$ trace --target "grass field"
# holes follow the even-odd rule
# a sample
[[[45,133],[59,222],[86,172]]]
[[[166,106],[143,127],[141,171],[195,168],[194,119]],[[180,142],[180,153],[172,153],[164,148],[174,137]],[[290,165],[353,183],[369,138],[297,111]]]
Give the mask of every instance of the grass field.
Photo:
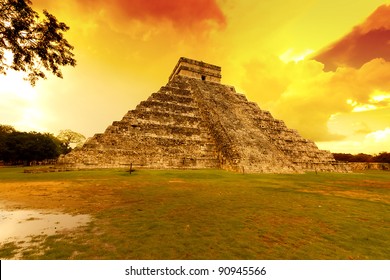
[[[130,174],[120,170],[75,171],[70,172],[25,174],[21,168],[0,168],[0,201],[9,209],[39,209],[57,211],[74,214],[89,214],[93,217],[90,223],[76,230],[50,236],[35,236],[27,245],[16,242],[3,243],[0,248],[0,258],[14,258],[19,251],[19,258],[26,259],[390,259],[390,172],[374,172],[339,174],[326,173],[289,175],[252,174],[239,174],[218,170],[163,171],[141,170]]]

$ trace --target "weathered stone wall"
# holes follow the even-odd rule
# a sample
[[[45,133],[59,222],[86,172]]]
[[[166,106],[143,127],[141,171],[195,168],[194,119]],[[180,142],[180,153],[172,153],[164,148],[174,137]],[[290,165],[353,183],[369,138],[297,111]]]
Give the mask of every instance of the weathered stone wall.
[[[346,164],[350,167],[350,169],[354,171],[373,170],[383,170],[390,171],[390,163],[383,163],[365,162],[350,162]]]

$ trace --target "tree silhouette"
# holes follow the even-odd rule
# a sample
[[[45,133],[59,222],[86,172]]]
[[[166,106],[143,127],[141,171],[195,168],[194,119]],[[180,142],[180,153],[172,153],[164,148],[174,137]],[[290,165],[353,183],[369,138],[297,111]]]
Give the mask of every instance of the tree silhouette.
[[[0,73],[5,74],[10,69],[17,71],[22,71],[28,73],[26,78],[33,86],[39,78],[46,78],[44,70],[48,71],[58,77],[62,78],[62,73],[59,67],[68,65],[73,66],[77,65],[72,52],[73,48],[63,36],[63,33],[70,29],[65,23],[58,22],[56,18],[45,10],[43,12],[44,18],[40,19],[39,14],[32,9],[30,0],[0,0]],[[6,53],[12,53],[12,59],[7,59]]]

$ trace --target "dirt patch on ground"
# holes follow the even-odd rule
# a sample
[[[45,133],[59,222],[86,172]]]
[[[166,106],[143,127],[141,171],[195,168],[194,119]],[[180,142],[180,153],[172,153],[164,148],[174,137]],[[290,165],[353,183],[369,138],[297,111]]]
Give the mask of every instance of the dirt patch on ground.
[[[316,193],[324,195],[329,195],[347,198],[360,199],[371,201],[390,203],[390,196],[386,195],[381,196],[383,195],[373,194],[368,192],[358,191],[346,191],[326,190],[303,190],[303,192],[312,193]]]
[[[300,191],[311,193],[316,193],[324,195],[329,195],[348,198],[360,199],[379,202],[390,203],[390,196],[388,190],[390,190],[390,183],[380,182],[374,181],[365,180],[358,182],[353,182],[355,183],[340,181],[342,182],[335,182],[333,185],[335,186],[321,186],[321,189],[304,189]],[[343,189],[336,186],[338,185],[350,186],[354,189]],[[383,192],[378,192],[378,190],[383,190]]]
[[[332,184],[339,185],[356,187],[363,187],[379,189],[385,189],[390,190],[390,182],[386,182],[375,180],[357,180],[352,182],[350,181],[336,181]]]
[[[0,184],[1,197],[0,199],[5,209],[47,209],[75,214],[93,213],[101,210],[110,207],[109,199],[113,194],[112,190],[101,185],[91,184],[75,183],[64,181],[45,181],[41,182],[6,182]]]

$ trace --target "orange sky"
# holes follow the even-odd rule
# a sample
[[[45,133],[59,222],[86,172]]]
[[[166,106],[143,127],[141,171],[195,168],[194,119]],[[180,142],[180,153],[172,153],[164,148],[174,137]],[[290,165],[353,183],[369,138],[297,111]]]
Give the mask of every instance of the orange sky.
[[[315,141],[319,147],[333,152],[374,153],[390,150],[390,19],[390,1],[378,0],[363,1],[307,0],[244,1],[230,0],[148,0],[116,0],[112,1],[94,0],[70,0],[64,1],[34,0],[34,7],[39,10],[46,9],[72,28],[65,36],[74,47],[78,66],[63,69],[64,80],[50,76],[32,89],[23,79],[21,74],[12,72],[0,77],[0,123],[12,125],[21,130],[47,131],[56,134],[62,129],[72,129],[89,137],[104,130],[113,121],[121,119],[125,113],[165,84],[179,57],[184,56],[222,66],[222,83],[232,85],[263,109],[268,110],[277,118],[284,120],[289,127],[297,129],[302,135]]]

